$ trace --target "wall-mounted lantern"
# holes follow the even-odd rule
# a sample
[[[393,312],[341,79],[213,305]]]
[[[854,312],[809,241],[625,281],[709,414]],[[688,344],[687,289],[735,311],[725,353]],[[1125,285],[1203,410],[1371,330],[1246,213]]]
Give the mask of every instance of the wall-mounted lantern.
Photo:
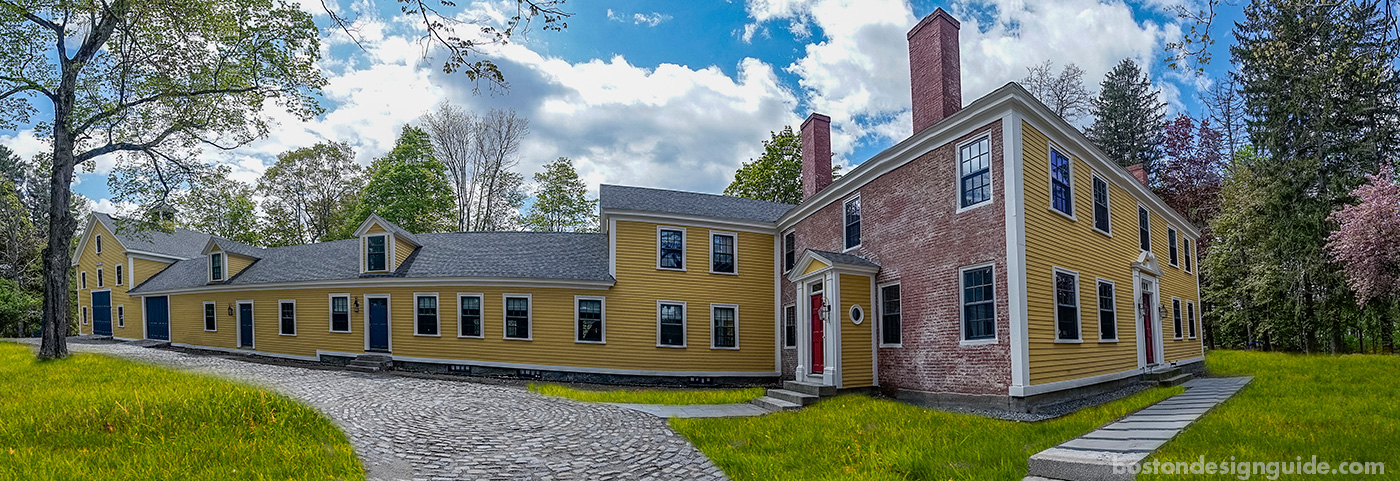
[[[358,313],[361,312],[361,307],[360,300],[356,297],[353,301],[353,308],[354,312]]]
[[[231,304],[227,306],[227,312],[230,317],[234,316],[234,308]]]

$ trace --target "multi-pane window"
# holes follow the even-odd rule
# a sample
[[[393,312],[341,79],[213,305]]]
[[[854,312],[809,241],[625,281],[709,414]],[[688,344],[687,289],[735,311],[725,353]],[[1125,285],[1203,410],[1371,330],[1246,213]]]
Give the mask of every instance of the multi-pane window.
[[[216,304],[213,302],[204,302],[204,331],[217,331],[217,325]]]
[[[602,299],[579,299],[577,307],[577,336],[577,341],[584,342],[603,342],[604,312]]]
[[[477,295],[459,296],[459,336],[464,337],[479,337],[483,336],[482,307],[482,297]]]
[[[1109,191],[1108,184],[1096,175],[1093,179],[1094,224],[1095,228],[1106,233],[1111,233],[1111,225],[1109,203]]]
[[[1193,259],[1192,250],[1192,243],[1191,239],[1187,238],[1183,239],[1184,257],[1185,272],[1191,272]]]
[[[659,325],[658,344],[662,346],[685,347],[685,331],[684,304],[676,303],[658,303],[658,319]]]
[[[1078,274],[1062,271],[1055,271],[1055,287],[1057,340],[1080,340],[1080,325],[1078,287]]]
[[[123,267],[121,264],[117,264],[114,271],[115,277],[115,285],[123,285]]]
[[[85,271],[80,273],[80,286],[83,290],[88,288],[87,281],[87,274]]]
[[[711,258],[711,271],[717,273],[736,273],[735,258],[735,249],[736,237],[732,234],[724,234],[712,233]]]
[[[962,272],[962,307],[964,340],[971,340],[992,339],[996,337],[995,328],[995,314],[993,280],[993,270],[991,266],[967,269]]]
[[[387,270],[387,236],[382,235],[371,236],[366,238],[366,271],[382,271]]]
[[[215,253],[210,255],[210,272],[211,280],[216,281],[221,281],[223,278],[223,255],[220,253]]]
[[[82,324],[85,325],[89,324],[88,308],[85,306],[81,308],[82,320]]]
[[[737,307],[733,306],[712,306],[712,348],[737,348]]]
[[[1193,339],[1197,337],[1197,329],[1195,307],[1195,303],[1187,301],[1186,305],[1187,309],[1187,320],[1189,337]]]
[[[1108,281],[1103,280],[1099,280],[1097,288],[1098,292],[1098,307],[1100,331],[1100,340],[1112,340],[1117,339],[1115,297],[1114,284]]]
[[[117,327],[125,327],[124,320],[124,306],[117,306]]]
[[[103,249],[102,248],[102,235],[98,234],[95,238],[95,250],[97,254],[101,254]]]
[[[1178,259],[1177,232],[1174,228],[1169,227],[1168,230],[1169,254],[1169,264],[1174,266],[1178,265]]]
[[[96,271],[96,276],[97,284],[96,282],[98,288],[104,287],[104,273],[102,268],[98,268]]]
[[[1145,251],[1151,251],[1150,229],[1149,216],[1148,211],[1144,208],[1140,206],[1138,210],[1140,238],[1140,250]]]
[[[1066,215],[1074,216],[1073,207],[1072,178],[1070,158],[1051,148],[1050,155],[1051,161],[1050,170],[1051,176],[1052,208]]]
[[[795,265],[795,232],[789,232],[784,237],[784,272],[790,271]]]
[[[685,234],[683,230],[669,229],[661,229],[658,234],[659,238],[659,267],[663,269],[671,269],[680,270],[684,269],[684,240]]]
[[[334,296],[330,298],[331,304],[331,323],[330,330],[333,332],[350,332],[350,301],[348,296]]]
[[[960,206],[965,208],[991,200],[990,149],[988,136],[963,146],[959,149],[960,181],[961,198]]]
[[[845,244],[845,249],[852,249],[861,245],[861,200],[859,196],[846,201],[844,204],[844,222]]]
[[[1182,337],[1182,311],[1180,299],[1172,299],[1173,315],[1173,328],[1174,338],[1179,339]]]
[[[283,300],[285,301],[279,301],[279,334],[290,336],[296,335],[296,305],[294,301]]]
[[[528,297],[505,297],[505,337],[511,339],[531,339],[530,324],[530,305],[531,299]]]
[[[415,335],[435,336],[439,335],[439,326],[438,297],[435,295],[416,295],[415,324]]]
[[[796,321],[797,313],[797,307],[795,306],[788,306],[784,308],[784,347],[791,348],[795,348],[797,343],[797,325]]]
[[[901,335],[901,290],[899,284],[880,287],[879,295],[880,295],[881,344],[890,345],[898,345],[902,342]]]

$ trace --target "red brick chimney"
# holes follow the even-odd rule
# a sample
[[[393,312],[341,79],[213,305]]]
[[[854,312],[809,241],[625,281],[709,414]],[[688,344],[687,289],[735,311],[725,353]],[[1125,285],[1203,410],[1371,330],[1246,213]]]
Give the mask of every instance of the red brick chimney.
[[[961,93],[959,42],[959,22],[939,7],[931,14],[921,20],[907,35],[909,47],[912,101],[913,131],[917,133],[960,110],[962,106]]]
[[[1150,187],[1148,176],[1143,164],[1139,163],[1140,164],[1134,164],[1126,167],[1126,170],[1143,185]]]
[[[800,133],[802,168],[802,177],[803,201],[814,196],[832,183],[832,166],[830,120],[828,116],[817,113],[812,113],[801,126]]]

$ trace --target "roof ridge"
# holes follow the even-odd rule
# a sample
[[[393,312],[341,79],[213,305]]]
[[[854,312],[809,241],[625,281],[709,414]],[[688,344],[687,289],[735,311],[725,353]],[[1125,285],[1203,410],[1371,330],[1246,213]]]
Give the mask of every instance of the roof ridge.
[[[794,206],[797,204],[791,204],[780,202],[742,197],[704,192],[698,192],[685,190],[635,186],[615,184],[600,184],[600,194],[602,187],[607,187],[656,191],[707,196],[751,202],[759,202],[778,205],[789,206]]]

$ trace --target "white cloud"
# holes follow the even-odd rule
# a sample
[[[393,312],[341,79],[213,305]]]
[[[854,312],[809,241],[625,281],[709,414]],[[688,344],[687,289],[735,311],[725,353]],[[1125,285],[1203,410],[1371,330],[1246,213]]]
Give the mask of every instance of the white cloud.
[[[0,145],[5,145],[17,155],[26,160],[31,158],[35,155],[50,151],[51,147],[49,142],[36,136],[32,129],[25,129],[9,134],[0,134]]]
[[[611,9],[606,9],[606,15],[609,20],[624,23],[632,22],[635,25],[644,25],[650,27],[654,27],[673,18],[672,16],[657,12],[653,12],[649,14],[641,13],[625,14],[617,12]]]
[[[103,198],[95,200],[92,206],[93,212],[97,212],[120,215],[137,211],[135,204],[124,202],[114,202],[107,198]]]

